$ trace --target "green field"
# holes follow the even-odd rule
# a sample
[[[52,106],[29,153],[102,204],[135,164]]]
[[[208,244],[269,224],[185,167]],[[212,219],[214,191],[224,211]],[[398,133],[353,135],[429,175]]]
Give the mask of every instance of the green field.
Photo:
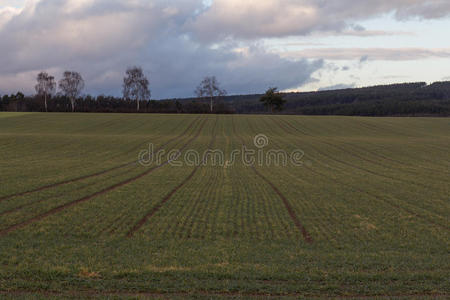
[[[21,297],[156,297],[185,298],[289,296],[295,298],[343,296],[347,297],[450,298],[450,118],[363,118],[339,117],[98,114],[26,114],[0,113],[0,297],[16,298]],[[173,166],[172,161],[158,166],[143,166],[137,163],[138,154],[152,143],[158,149],[202,152],[209,148],[223,150],[226,157],[244,145],[255,150],[254,137],[258,134],[265,134],[271,143],[264,150],[281,149],[289,153],[299,148],[305,154],[300,165],[279,166],[260,164],[252,167],[237,159],[234,165]]]

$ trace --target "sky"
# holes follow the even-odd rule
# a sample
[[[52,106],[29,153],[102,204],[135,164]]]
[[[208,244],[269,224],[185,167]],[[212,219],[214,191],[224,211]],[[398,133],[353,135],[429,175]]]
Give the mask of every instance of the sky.
[[[183,0],[0,0],[0,94],[22,91],[29,95],[33,94],[37,74],[44,70],[59,79],[65,70],[80,72],[86,82],[84,94],[121,96],[123,78],[127,67],[141,66],[149,80],[153,99],[190,97],[194,95],[195,88],[205,76],[216,76],[222,87],[230,94],[246,94],[261,93],[270,87],[277,87],[283,91],[311,91],[417,81],[432,82],[450,80],[450,44],[448,38],[450,23],[450,1],[446,0]]]

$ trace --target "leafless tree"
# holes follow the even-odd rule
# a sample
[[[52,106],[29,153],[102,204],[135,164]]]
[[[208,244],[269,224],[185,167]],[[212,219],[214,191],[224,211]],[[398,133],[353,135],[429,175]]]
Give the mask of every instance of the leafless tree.
[[[70,99],[73,113],[75,110],[75,100],[80,94],[84,87],[84,81],[81,75],[77,72],[70,71],[66,71],[65,73],[64,71],[63,77],[59,82],[59,87],[62,91],[64,95],[68,97]]]
[[[195,92],[196,94],[199,98],[208,97],[210,100],[210,109],[212,113],[213,111],[213,103],[214,97],[219,97],[224,96],[228,93],[224,90],[219,88],[219,84],[215,76],[210,76],[212,77],[205,77],[198,87],[197,88]]]
[[[35,87],[35,89],[38,95],[44,97],[45,107],[45,111],[48,112],[47,99],[47,97],[51,95],[55,90],[56,86],[56,83],[54,77],[45,72],[42,72],[37,75],[37,84]]]
[[[149,89],[149,82],[143,72],[142,68],[134,66],[136,67],[131,67],[127,69],[126,73],[126,77],[124,77],[123,86],[123,97],[129,100],[133,100],[137,102],[137,110],[139,113],[139,105],[140,101],[146,100],[151,97],[151,93]]]

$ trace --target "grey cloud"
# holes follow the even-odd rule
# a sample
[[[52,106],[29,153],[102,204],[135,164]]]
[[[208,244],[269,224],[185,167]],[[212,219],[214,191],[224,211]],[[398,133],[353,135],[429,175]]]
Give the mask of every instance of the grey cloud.
[[[186,26],[199,40],[215,42],[226,38],[245,39],[257,39],[263,37],[280,37],[306,35],[316,32],[340,32],[346,34],[363,35],[379,35],[384,33],[380,31],[365,31],[361,25],[355,25],[355,21],[362,20],[388,13],[394,13],[398,19],[403,19],[415,17],[426,18],[441,18],[450,15],[450,2],[441,0],[380,0],[372,1],[350,0],[275,0],[255,1],[227,0],[215,0],[209,8],[188,22]]]
[[[294,61],[280,58],[277,54],[268,53],[260,47],[254,46],[246,48],[241,52],[229,51],[234,45],[225,45],[217,49],[199,47],[191,41],[181,38],[173,39],[163,47],[150,47],[154,50],[146,56],[146,69],[150,70],[150,81],[154,83],[155,93],[163,97],[178,95],[184,96],[193,94],[194,89],[206,75],[215,75],[226,90],[231,94],[258,93],[270,86],[277,86],[281,89],[295,88],[307,81],[314,72],[323,66],[323,62],[319,60],[312,61],[304,60]],[[176,58],[175,63],[172,61]]]
[[[350,84],[339,84],[322,88],[319,89],[319,91],[323,91],[336,90],[344,89],[355,88],[356,86],[355,82]]]
[[[413,3],[410,5],[406,5],[402,9],[397,11],[396,14],[397,18],[402,19],[408,19],[412,17],[418,17],[426,19],[431,19],[442,18],[448,16],[450,11],[450,2],[446,0],[436,0],[434,1],[422,1],[418,3]]]
[[[36,73],[46,69],[58,78],[65,69],[78,70],[86,80],[86,92],[96,94],[109,94],[120,95],[123,73],[128,65],[141,65],[147,73],[151,83],[152,95],[156,98],[191,96],[195,87],[205,75],[216,75],[224,87],[231,93],[261,92],[270,85],[275,85],[283,89],[300,86],[309,80],[313,72],[322,67],[322,60],[290,60],[268,52],[258,45],[246,44],[243,51],[236,51],[243,46],[233,42],[224,43],[219,47],[212,47],[203,44],[192,38],[192,33],[186,30],[186,23],[203,10],[202,1],[193,0],[179,1],[148,1],[140,0],[130,1],[108,0],[85,1],[73,0],[41,0],[35,7],[31,5],[7,21],[0,28],[0,53],[0,92],[12,92],[20,89],[32,94]]]
[[[351,29],[353,29],[355,31],[361,32],[366,31],[366,28],[361,25],[357,24],[352,24],[350,25]]]
[[[164,10],[171,6],[167,5],[137,5],[122,1],[103,0],[91,2],[77,10],[68,13],[66,5],[77,1],[42,0],[34,7],[30,7],[14,18],[0,29],[0,38],[2,42],[2,55],[0,59],[2,71],[11,72],[21,72],[31,69],[41,68],[42,65],[52,67],[70,62],[75,63],[81,63],[87,60],[100,60],[105,57],[120,56],[124,53],[132,53],[137,52],[147,43],[156,36],[165,34],[177,25],[179,15],[184,15],[186,19],[189,13],[181,11],[174,15],[164,14]]]
[[[363,55],[359,60],[360,63],[363,63],[369,60],[369,55]]]

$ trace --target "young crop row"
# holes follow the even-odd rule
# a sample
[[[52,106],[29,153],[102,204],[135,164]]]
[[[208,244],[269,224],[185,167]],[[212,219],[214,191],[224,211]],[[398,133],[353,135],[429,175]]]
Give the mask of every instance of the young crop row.
[[[151,215],[158,210],[167,200],[167,196],[173,188],[187,173],[188,169],[178,169],[176,173],[171,172],[172,168],[166,162],[158,167],[151,167],[144,172],[145,175],[116,190],[112,194],[102,196],[80,208],[81,210],[70,215],[70,223],[79,224],[80,228],[89,229],[89,233],[95,236],[115,235],[132,237],[145,224],[151,219]],[[193,145],[199,137],[204,134],[204,131],[210,121],[205,118],[198,125],[190,135],[172,145],[166,150],[176,149],[183,150]],[[102,217],[95,217],[96,210]],[[155,172],[149,170],[159,170]]]
[[[274,189],[251,170],[241,165],[231,167],[206,165],[195,169],[183,183],[177,193],[171,193],[170,199],[165,198],[164,206],[157,206],[158,210],[152,214],[146,225],[142,227],[139,235],[158,239],[213,239],[232,238],[265,240],[288,239],[302,239],[301,234],[292,222],[288,211]],[[227,155],[234,149],[241,146],[241,140],[233,132],[231,119],[222,118],[213,128],[211,134],[212,138],[208,148],[224,149]],[[198,147],[199,151],[204,149]]]
[[[357,239],[368,240],[379,240],[380,236],[386,234],[382,232],[380,228],[398,228],[392,231],[396,237],[401,237],[405,228],[420,228],[427,230],[428,234],[444,241],[441,231],[448,230],[448,224],[439,212],[438,201],[434,201],[434,213],[418,208],[416,203],[409,197],[395,197],[399,185],[393,185],[387,191],[386,186],[382,181],[383,177],[371,173],[358,175],[353,164],[343,164],[335,161],[334,157],[338,156],[336,149],[321,150],[330,143],[324,141],[310,138],[290,132],[287,126],[280,125],[281,120],[272,119],[266,128],[270,133],[270,128],[277,128],[274,132],[272,142],[280,142],[276,147],[287,148],[289,143],[295,147],[301,147],[305,149],[306,155],[314,167],[288,168],[270,169],[270,173],[279,186],[283,187],[283,181],[294,182],[299,178],[317,187],[311,188],[307,185],[301,184],[302,189],[307,189],[306,193],[302,193],[302,201],[296,201],[295,204],[301,204],[302,209],[308,211],[305,207],[305,203],[315,203],[325,208],[323,218],[329,225],[330,231],[334,230],[337,236],[349,237],[353,236]],[[292,186],[286,186],[285,190],[291,195],[299,195]],[[333,195],[333,202],[328,199],[323,202],[320,195]],[[415,219],[414,223],[403,221],[403,217],[411,217]],[[373,186],[385,186],[383,190],[373,188]],[[308,220],[316,212],[310,212],[306,218]],[[336,218],[325,215],[331,212],[338,217]],[[364,183],[364,178],[368,178],[367,187]],[[320,222],[320,216],[313,220]],[[328,151],[328,155],[323,155],[323,151]],[[339,205],[338,212],[333,209],[337,206]],[[353,157],[350,150],[349,158]],[[423,226],[417,226],[418,221]],[[276,180],[281,177],[285,180]],[[314,193],[320,197],[314,197]],[[403,187],[406,182],[402,182]],[[435,193],[437,198],[439,193]]]
[[[59,197],[65,198],[63,196],[58,194],[52,197],[42,198],[37,200],[35,194],[50,189],[61,186],[65,186],[72,183],[82,181],[87,179],[94,178],[131,165],[135,166],[134,170],[138,167],[136,163],[128,163],[103,171],[70,180],[60,182],[50,185],[41,187],[34,190],[27,191],[2,197],[1,201],[6,201],[29,194],[33,194],[29,201],[34,203],[27,202],[8,210],[11,211],[20,212],[24,207],[29,207],[33,204],[41,204],[48,200],[56,200],[59,204],[34,216],[23,219],[12,224],[5,222],[0,232],[1,236],[7,234],[15,230],[36,222],[40,220],[76,205],[90,200],[98,196],[111,191],[128,184],[140,178],[141,178],[167,164],[167,162],[160,166],[156,166],[138,174],[126,172],[129,175],[133,175],[133,177],[120,181],[112,185],[108,182],[109,186],[103,187],[101,189],[83,196],[77,199],[61,203]],[[164,147],[172,142],[178,140],[186,134],[190,129],[194,123],[191,123],[183,133],[165,143],[160,147]],[[99,178],[99,182],[105,185],[105,178]],[[79,194],[80,190],[78,186],[75,194]],[[193,137],[185,145],[186,145],[196,137]],[[15,205],[17,205],[17,201],[14,201]],[[36,212],[35,208],[31,211]],[[3,212],[9,212],[7,210]],[[25,217],[27,214],[25,211]]]
[[[187,168],[167,167],[156,176],[149,175],[165,165],[143,170],[134,160],[104,170],[0,197],[0,232],[4,235],[63,211],[74,211],[77,216],[83,210],[82,217],[73,218],[69,216],[52,223],[61,226],[69,221],[92,235],[125,234],[130,238],[139,232],[153,236],[175,236],[179,238],[216,238],[220,237],[267,238],[291,238],[299,233],[305,241],[312,242],[314,238],[337,241],[337,238],[376,239],[383,228],[392,228],[399,224],[406,228],[421,223],[424,228],[436,235],[436,230],[449,230],[445,214],[448,204],[441,196],[448,188],[443,179],[422,182],[419,168],[389,168],[395,162],[398,166],[407,164],[399,159],[401,153],[393,152],[381,155],[362,146],[358,135],[372,128],[388,134],[399,134],[398,129],[389,125],[375,127],[362,121],[362,129],[354,129],[359,122],[339,122],[336,127],[320,123],[312,129],[310,122],[303,122],[301,118],[279,117],[219,117],[202,121],[198,116],[178,135],[167,139],[162,132],[151,135],[154,140],[161,140],[159,148],[194,148],[200,151],[205,148],[224,149],[227,154],[243,145],[252,146],[253,136],[264,131],[271,137],[271,146],[281,149],[303,148],[311,166],[279,168],[249,167],[238,164],[232,167],[214,166]],[[337,132],[348,131],[351,138],[330,139],[324,131],[330,127]],[[77,204],[93,202],[93,213],[88,212]],[[134,195],[132,187],[140,191],[151,190],[153,195]],[[128,130],[135,131],[145,124],[141,121],[128,126]],[[114,125],[110,120],[100,124],[105,130]],[[414,196],[426,192],[429,196],[417,201]],[[141,146],[143,142],[133,145],[132,152]],[[199,144],[191,144],[203,133]],[[164,185],[161,178],[173,178]],[[326,195],[335,195],[334,201],[329,201]],[[104,202],[116,210],[104,209]],[[144,181],[140,187],[134,185],[137,180]],[[406,129],[405,133],[412,136],[413,131]],[[176,128],[187,124],[179,121]],[[170,221],[160,221],[168,216]],[[92,201],[95,197],[103,201]],[[32,142],[28,147],[36,147]]]

